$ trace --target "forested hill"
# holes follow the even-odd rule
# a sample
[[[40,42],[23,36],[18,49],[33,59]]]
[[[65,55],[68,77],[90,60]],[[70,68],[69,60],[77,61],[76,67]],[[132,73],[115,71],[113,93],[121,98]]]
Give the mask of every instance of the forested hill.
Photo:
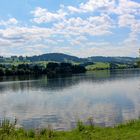
[[[81,58],[74,56],[69,55],[60,53],[47,53],[49,54],[45,54],[37,56],[27,57],[27,59],[33,62],[34,61],[49,61],[64,62],[107,62],[112,63],[110,62],[119,63],[133,63],[137,60],[136,58],[128,57],[110,57],[96,56],[85,58]]]
[[[45,61],[62,62],[67,62],[71,63],[76,62],[80,63],[91,62],[100,62],[117,63],[127,63],[125,64],[135,63],[137,60],[137,58],[127,57],[111,57],[95,56],[85,58],[81,58],[74,56],[69,55],[61,53],[48,53],[46,54],[38,55],[37,57],[37,55],[29,57],[25,57],[19,56],[20,57],[14,56],[12,56],[8,58],[2,57],[0,57],[0,62],[8,62],[6,61],[10,62],[14,60],[15,61],[21,61],[25,62],[27,61],[34,62],[41,61]]]
[[[137,61],[137,58],[127,57],[106,57],[98,56],[95,56],[87,58],[89,60],[87,61],[96,62],[103,62],[114,63],[112,62],[117,63],[133,63]]]
[[[37,56],[27,57],[27,59],[33,62],[36,61],[49,61],[64,62],[68,62],[66,61],[70,62],[72,61],[73,62],[80,62],[84,60],[80,58],[78,58],[78,57],[65,54],[61,53],[47,53],[49,54],[45,54]]]

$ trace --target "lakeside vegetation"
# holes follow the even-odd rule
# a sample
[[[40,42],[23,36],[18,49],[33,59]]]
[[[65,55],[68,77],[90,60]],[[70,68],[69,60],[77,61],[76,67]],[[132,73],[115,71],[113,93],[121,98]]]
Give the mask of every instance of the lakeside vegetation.
[[[45,65],[33,64],[23,64],[13,65],[9,65],[7,68],[7,66],[3,64],[4,65],[0,65],[0,76],[2,76],[7,75],[5,76],[14,75],[26,75],[33,74],[37,75],[42,74],[47,74],[49,76],[54,76],[60,74],[69,74],[80,73],[84,73],[86,70],[84,66],[79,65],[75,65],[68,63],[60,63],[48,62],[50,63],[46,63],[48,64],[44,66]]]
[[[84,73],[87,71],[104,70],[110,70],[121,69],[138,68],[140,67],[139,62],[132,64],[128,64],[114,63],[98,62],[94,63],[92,62],[78,63],[74,62],[76,63],[57,62],[49,62],[45,61],[33,62],[21,62],[15,63],[14,61],[10,63],[4,63],[0,64],[0,76],[4,76],[19,75],[35,75],[46,74],[51,77],[52,76],[54,76],[64,74],[71,74],[80,73]]]
[[[108,70],[121,69],[136,68],[140,67],[140,66],[139,62],[137,58],[125,57],[104,57],[98,56],[86,58],[80,58],[73,56],[68,55],[59,53],[52,53],[48,54],[45,54],[37,56],[26,57],[20,56],[12,56],[7,58],[1,56],[0,59],[0,76],[19,75],[30,75],[32,74],[37,75],[42,74],[46,74],[51,77],[53,77],[57,75],[66,74],[83,73],[87,71],[102,70]]]
[[[0,140],[139,140],[140,136],[140,120],[133,120],[123,124],[120,124],[114,127],[102,127],[94,126],[91,120],[88,126],[84,125],[83,123],[79,121],[76,128],[72,130],[68,131],[57,131],[53,130],[49,125],[47,129],[46,129],[26,130],[22,128],[16,128],[16,121],[13,123],[9,123],[11,122],[7,120],[3,120],[0,126]]]

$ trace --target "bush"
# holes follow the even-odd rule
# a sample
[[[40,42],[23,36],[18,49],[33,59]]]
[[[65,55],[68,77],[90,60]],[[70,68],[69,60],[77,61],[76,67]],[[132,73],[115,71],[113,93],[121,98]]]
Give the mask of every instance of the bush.
[[[82,121],[78,121],[77,123],[77,127],[78,131],[82,131],[86,128],[85,127]]]
[[[2,122],[0,124],[0,133],[3,134],[7,134],[8,135],[14,132],[15,128],[15,123],[10,123],[10,121],[6,119],[2,120]]]

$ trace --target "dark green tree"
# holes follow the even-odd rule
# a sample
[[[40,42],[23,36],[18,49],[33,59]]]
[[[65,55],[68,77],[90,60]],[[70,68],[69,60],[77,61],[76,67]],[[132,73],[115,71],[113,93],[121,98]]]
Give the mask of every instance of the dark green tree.
[[[3,68],[0,68],[0,76],[4,76],[4,72]]]

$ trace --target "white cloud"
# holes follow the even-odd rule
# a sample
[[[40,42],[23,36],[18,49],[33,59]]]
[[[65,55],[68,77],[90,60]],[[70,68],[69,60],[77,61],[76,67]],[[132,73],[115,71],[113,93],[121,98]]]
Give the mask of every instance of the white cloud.
[[[6,21],[2,20],[0,22],[0,26],[6,26],[1,28],[0,29],[0,49],[5,55],[7,49],[7,54],[10,54],[10,52],[17,53],[21,51],[28,55],[45,53],[45,51],[54,52],[62,52],[66,53],[80,56],[103,55],[131,55],[137,52],[140,30],[140,21],[139,17],[140,11],[140,3],[129,0],[87,0],[87,1],[76,6],[67,6],[61,5],[60,9],[52,12],[47,9],[39,7],[35,8],[31,13],[33,17],[30,23],[37,26],[30,26],[20,25],[16,18],[11,18]],[[117,38],[120,35],[114,34],[116,30],[119,34],[122,28],[126,28],[130,33],[126,35],[128,37],[119,43],[121,44],[118,45]],[[116,45],[113,45],[107,41],[113,42],[109,38],[112,34],[116,40]],[[48,28],[45,23],[51,23]],[[43,27],[39,25],[43,23]],[[8,50],[9,45],[11,49]],[[14,48],[15,52],[12,51]],[[107,38],[106,41],[105,34]],[[97,42],[95,41],[97,37]]]
[[[47,47],[47,45],[45,43],[45,41],[49,41],[50,36],[53,34],[53,30],[46,28],[42,28],[34,26],[35,27],[21,27],[17,26],[19,27],[9,27],[5,29],[0,29],[0,55],[31,55],[44,53],[44,49],[48,48]],[[41,43],[41,44],[38,43],[42,42]],[[50,41],[49,43],[51,44]]]
[[[103,41],[100,45],[100,43],[95,43],[97,42],[93,43],[93,46],[90,46],[82,47],[78,50],[73,50],[72,53],[78,56],[84,57],[95,56],[136,56],[136,53],[138,56],[138,47],[136,44],[135,47],[133,43],[133,45],[131,44],[132,45],[127,44],[127,46],[122,44],[120,46],[116,44],[116,46],[113,45],[109,43],[103,43]]]
[[[77,7],[69,6],[67,7],[69,11],[71,11],[73,14],[74,12],[80,13],[84,13],[87,12],[85,13],[93,12],[91,13],[98,11],[98,10],[102,12],[109,13],[114,13],[118,15],[123,14],[132,14],[139,15],[140,13],[140,3],[130,0],[88,0],[87,2],[83,3],[82,3]]]
[[[65,12],[61,9],[56,12],[53,13],[48,11],[47,9],[42,9],[44,8],[37,7],[34,11],[30,12],[32,13],[34,17],[33,21],[39,24],[40,23],[45,23],[59,20],[64,19],[67,14],[66,12]]]
[[[52,52],[58,52],[74,55],[80,57],[98,56],[134,56],[138,55],[138,44],[123,44],[117,45],[119,44],[114,45],[108,42],[85,42],[84,45],[77,49],[77,47],[71,46],[72,45],[68,46],[62,47],[58,45],[59,46],[54,46],[51,51]]]
[[[140,14],[140,3],[129,0],[119,0],[119,5],[111,12],[113,12],[119,15],[123,14],[127,14],[138,15]]]
[[[105,12],[112,10],[110,9],[114,9],[116,4],[116,0],[88,0],[88,1],[84,3],[80,3],[80,5],[76,7],[72,6],[68,6],[67,8],[69,12],[70,11],[72,13],[87,13],[92,12],[92,13],[96,11],[97,10],[108,10]]]
[[[125,15],[121,15],[120,14],[118,23],[120,27],[125,27],[130,28],[129,38],[125,39],[124,42],[134,42],[138,41],[138,37],[140,33],[140,20],[139,19],[135,19],[137,18],[133,15],[127,14],[123,14]]]
[[[81,10],[77,8],[72,6],[68,6],[67,9],[68,7],[68,11],[70,11],[72,13],[80,13],[81,11]]]
[[[109,34],[111,33],[111,29],[113,28],[113,20],[107,15],[103,14],[100,16],[91,16],[86,19],[83,19],[79,17],[75,18],[73,18],[73,17],[63,21],[63,22],[58,23],[54,24],[55,28],[62,34],[78,35],[89,34],[87,35],[97,36]]]
[[[13,18],[10,18],[10,19],[6,21],[2,20],[0,22],[0,26],[4,26],[13,25],[19,24],[18,23],[17,19]]]
[[[128,27],[132,25],[133,24],[135,24],[136,20],[135,21],[135,16],[133,15],[128,14],[124,14],[120,16],[119,15],[119,19],[118,23],[120,27]]]
[[[94,11],[99,9],[100,8],[107,8],[108,10],[113,7],[114,7],[114,6],[116,2],[116,0],[95,0],[97,1],[93,0],[89,0],[89,1],[85,3],[81,3],[80,6],[81,11],[84,12],[94,12]]]
[[[2,38],[6,40],[10,40],[12,42],[16,41],[17,44],[18,40],[20,42],[26,43],[27,42],[34,42],[42,40],[47,38],[51,36],[50,35],[54,32],[50,29],[46,28],[42,28],[34,26],[35,27],[12,27],[4,29],[0,29],[0,38]]]

